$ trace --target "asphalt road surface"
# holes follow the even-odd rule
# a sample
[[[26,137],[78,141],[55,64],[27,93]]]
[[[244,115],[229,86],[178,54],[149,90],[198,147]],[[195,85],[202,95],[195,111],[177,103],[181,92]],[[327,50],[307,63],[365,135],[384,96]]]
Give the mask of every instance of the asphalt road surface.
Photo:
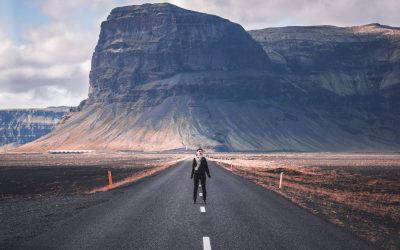
[[[191,159],[151,177],[146,178],[120,190],[114,190],[115,195],[109,201],[89,208],[63,222],[56,229],[38,236],[21,248],[26,249],[231,249],[369,249],[368,244],[349,233],[309,213],[276,194],[237,176],[209,161],[209,165],[212,178],[207,180],[207,205],[203,204],[201,197],[197,198],[199,204],[193,204],[192,198]]]

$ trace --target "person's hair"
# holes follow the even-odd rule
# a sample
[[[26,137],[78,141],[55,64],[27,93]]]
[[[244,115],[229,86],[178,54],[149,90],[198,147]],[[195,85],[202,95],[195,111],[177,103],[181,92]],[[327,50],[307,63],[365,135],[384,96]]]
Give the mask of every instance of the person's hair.
[[[203,151],[204,150],[200,147],[198,147],[196,151],[201,150]]]

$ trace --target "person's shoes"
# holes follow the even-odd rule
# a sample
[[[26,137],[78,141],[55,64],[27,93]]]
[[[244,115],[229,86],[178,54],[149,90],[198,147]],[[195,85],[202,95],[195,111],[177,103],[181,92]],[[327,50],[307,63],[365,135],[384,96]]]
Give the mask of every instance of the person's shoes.
[[[203,202],[204,200],[204,204],[206,204],[206,200],[204,198]]]
[[[193,200],[193,204],[196,204],[196,200]]]

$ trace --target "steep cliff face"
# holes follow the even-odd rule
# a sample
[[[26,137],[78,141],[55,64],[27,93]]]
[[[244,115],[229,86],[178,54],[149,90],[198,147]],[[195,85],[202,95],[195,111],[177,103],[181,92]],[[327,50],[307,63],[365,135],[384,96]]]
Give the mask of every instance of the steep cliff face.
[[[92,58],[92,67],[90,75],[91,90],[89,96],[89,102],[103,102],[123,99],[129,102],[137,95],[136,87],[145,83],[167,78],[182,73],[223,71],[227,72],[236,70],[255,69],[260,69],[268,67],[270,63],[261,46],[246,33],[240,25],[232,23],[225,19],[215,16],[187,10],[178,7],[170,4],[146,4],[139,6],[130,6],[113,9],[107,19],[102,24],[98,43]]]
[[[356,135],[352,140],[358,140],[357,136],[367,136],[369,141],[398,145],[400,141],[400,130],[397,125],[400,121],[400,57],[400,28],[374,24],[350,27],[320,26],[271,28],[249,31],[251,35],[264,49],[272,62],[285,69],[284,77],[307,93],[304,97],[303,107],[316,109],[319,116],[327,119],[344,132]]]
[[[93,54],[89,98],[64,118],[52,133],[24,146],[20,150],[79,149],[135,150],[153,151],[191,149],[200,145],[211,150],[249,151],[284,150],[398,150],[400,143],[398,100],[399,92],[387,91],[389,86],[399,89],[397,83],[381,84],[368,72],[380,73],[366,58],[373,58],[368,49],[363,49],[351,58],[350,51],[359,49],[360,41],[340,54],[336,49],[339,45],[331,43],[336,40],[345,41],[355,39],[352,32],[329,32],[329,39],[322,36],[313,38],[306,32],[288,36],[284,29],[281,35],[263,31],[250,32],[257,42],[239,25],[218,17],[187,10],[168,4],[144,5],[115,8],[102,25],[99,41]],[[392,68],[393,79],[397,78],[397,65],[386,61],[393,56],[375,60]],[[374,84],[372,88],[362,80],[355,83],[345,77],[367,79]],[[375,36],[366,35],[368,41],[380,40]],[[391,41],[397,41],[389,34],[381,34]],[[396,54],[383,46],[380,51]],[[329,56],[343,57],[326,60]],[[334,84],[327,80],[335,77]],[[301,40],[312,39],[306,43]]]
[[[49,133],[57,123],[64,115],[68,111],[68,107],[59,107],[55,108],[37,109],[4,110],[0,110],[0,146],[13,143],[19,145],[27,143],[39,138]]]
[[[398,87],[400,83],[400,28],[385,26],[378,24],[370,24],[361,26],[349,27],[321,26],[271,28],[249,31],[253,38],[260,43],[273,62],[285,68],[292,79],[305,89],[312,90],[319,88],[330,91],[340,96],[353,95],[366,95],[384,92],[390,95],[391,90]]]

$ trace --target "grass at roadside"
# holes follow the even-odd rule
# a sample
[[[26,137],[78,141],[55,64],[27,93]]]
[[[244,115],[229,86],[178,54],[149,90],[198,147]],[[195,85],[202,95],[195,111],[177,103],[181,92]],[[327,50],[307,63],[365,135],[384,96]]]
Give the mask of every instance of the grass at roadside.
[[[281,154],[213,154],[212,158],[227,169],[273,191],[277,192],[299,205],[327,220],[353,232],[360,237],[380,247],[387,249],[400,249],[400,155],[392,154],[345,154],[323,153],[307,153],[301,154],[293,153]],[[283,189],[278,189],[280,172],[284,172]]]

